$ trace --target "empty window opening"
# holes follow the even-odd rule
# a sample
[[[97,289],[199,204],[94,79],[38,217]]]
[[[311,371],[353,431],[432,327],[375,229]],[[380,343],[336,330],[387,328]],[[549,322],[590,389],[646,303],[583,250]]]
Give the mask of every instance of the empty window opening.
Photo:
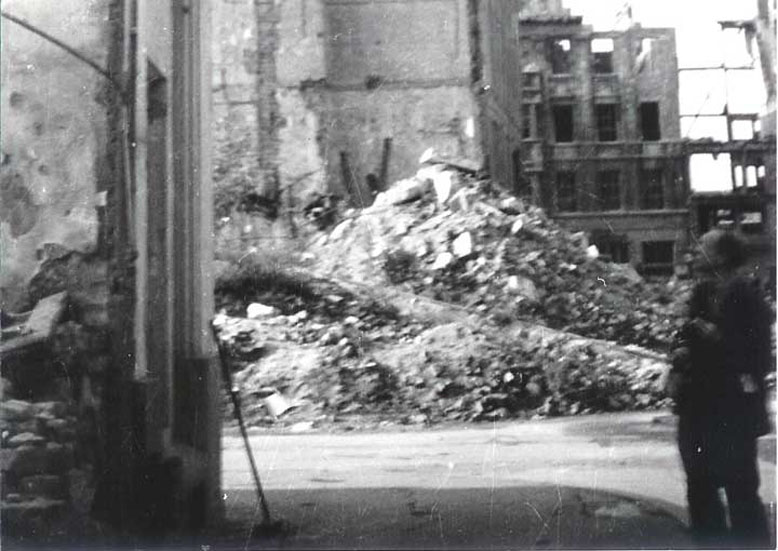
[[[689,163],[690,186],[693,192],[718,192],[723,191],[727,192],[732,190],[732,173],[731,158],[728,153],[722,153],[714,157],[712,154],[694,154],[690,156]]]
[[[541,105],[537,104],[524,104],[522,107],[522,135],[523,139],[539,139],[542,135]]]
[[[717,228],[729,229],[735,227],[735,216],[732,209],[722,208],[716,208],[713,212],[712,227]]]
[[[540,87],[540,76],[538,73],[530,72],[525,72],[522,76],[524,88],[535,89]]]
[[[560,212],[572,212],[577,211],[577,194],[575,172],[571,171],[561,171],[557,173],[556,181],[557,203],[557,210]]]
[[[621,263],[625,263],[629,262],[629,242],[626,235],[622,234],[616,234],[611,231],[599,230],[594,230],[590,236],[590,241],[597,247],[600,254],[600,258],[606,261]]]
[[[635,63],[636,71],[639,73],[645,70],[653,70],[653,60],[652,51],[654,47],[654,38],[642,38],[638,46],[638,54]]]
[[[628,263],[630,259],[629,256],[629,243],[626,237],[622,235],[604,234],[593,236],[592,242],[597,246],[601,260],[617,263]]]
[[[553,74],[569,74],[571,71],[571,41],[568,39],[559,39],[551,41],[551,55],[550,55]]]
[[[598,39],[593,39],[591,43],[591,49],[593,56],[593,71],[597,74],[609,74],[613,73],[613,52],[614,48],[613,39],[607,38],[600,38]]]
[[[604,142],[611,141],[616,141],[618,138],[617,124],[618,120],[618,106],[615,104],[600,104],[595,106],[595,113],[597,125],[598,141]]]
[[[757,169],[754,165],[746,167],[745,178],[745,183],[748,188],[756,188],[758,184]]]
[[[598,196],[600,204],[602,210],[617,210],[621,208],[621,197],[619,181],[619,171],[615,170],[606,170],[598,173]]]
[[[648,272],[659,273],[672,271],[674,260],[674,241],[648,241],[642,243],[643,270]]]
[[[743,233],[754,234],[762,233],[763,229],[763,216],[761,211],[756,210],[754,211],[746,211],[741,214],[740,223],[740,228]]]
[[[522,139],[528,139],[533,137],[532,127],[531,112],[531,108],[532,106],[528,104],[524,104],[522,107]]]
[[[658,102],[645,102],[640,104],[640,113],[642,140],[646,141],[656,141],[661,140],[659,112],[659,106]]]
[[[740,120],[731,120],[731,129],[732,139],[737,140],[752,140],[755,136],[754,122],[751,120],[746,120],[740,119]]]
[[[662,170],[658,169],[641,170],[641,207],[644,209],[660,209],[664,208],[664,200],[663,177]]]
[[[574,112],[573,105],[567,104],[553,105],[553,112],[555,136],[555,141],[561,143],[572,142],[574,139]]]
[[[737,188],[743,187],[744,183],[744,174],[743,167],[740,165],[734,167],[734,187]]]

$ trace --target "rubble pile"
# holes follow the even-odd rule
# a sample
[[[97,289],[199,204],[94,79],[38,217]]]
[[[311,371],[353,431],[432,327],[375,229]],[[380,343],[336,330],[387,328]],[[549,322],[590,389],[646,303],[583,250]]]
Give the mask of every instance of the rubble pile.
[[[217,318],[220,335],[233,356],[234,379],[247,402],[246,413],[250,423],[309,427],[367,416],[381,423],[427,424],[448,421],[475,421],[653,408],[666,404],[660,380],[666,368],[663,352],[679,323],[684,283],[648,283],[630,268],[602,261],[583,235],[562,230],[539,209],[510,196],[466,166],[433,162],[413,178],[399,182],[378,196],[371,207],[338,213],[340,220],[318,234],[307,249],[298,272],[248,265],[217,283],[217,296],[222,312]],[[267,402],[270,391],[294,406],[278,417],[271,415]]]
[[[314,269],[323,276],[351,279],[374,285],[399,285],[410,292],[467,307],[500,323],[529,320],[581,335],[662,350],[667,346],[679,323],[678,296],[685,290],[677,283],[647,283],[630,267],[601,261],[582,233],[571,233],[558,227],[541,209],[526,204],[487,181],[441,165],[422,168],[414,178],[400,182],[378,197],[374,205],[360,211],[349,211],[331,233],[320,236],[308,250],[315,256]]]
[[[247,309],[257,314],[255,318],[233,317],[221,312],[216,319],[220,337],[231,352],[234,381],[243,394],[246,416],[252,425],[312,426],[360,418],[360,424],[369,424],[365,417],[381,423],[428,424],[450,421],[477,421],[650,408],[664,404],[660,380],[665,367],[662,357],[646,351],[633,350],[529,324],[508,329],[499,328],[487,320],[474,324],[452,322],[437,325],[400,316],[390,318],[374,315],[369,306],[343,292],[323,302],[312,300],[304,310],[284,315],[277,306],[249,304]],[[261,397],[268,387],[277,391],[295,408],[279,418],[271,416]],[[342,315],[336,316],[326,304],[333,301],[340,303]],[[276,292],[276,305],[287,301]]]

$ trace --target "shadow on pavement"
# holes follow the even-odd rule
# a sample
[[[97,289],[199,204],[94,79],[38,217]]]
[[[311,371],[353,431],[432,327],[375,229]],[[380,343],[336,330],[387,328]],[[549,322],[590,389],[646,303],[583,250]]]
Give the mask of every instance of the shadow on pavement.
[[[253,490],[227,491],[225,501],[228,524],[218,539],[211,542],[212,548],[237,549],[255,548],[328,549],[546,549],[566,548],[587,549],[630,549],[691,548],[684,526],[671,511],[673,506],[607,493],[568,487],[543,486],[521,487],[443,489],[393,488],[324,489],[277,491],[267,492],[273,519],[282,519],[291,525],[293,531],[283,539],[252,539],[251,526],[261,519]]]

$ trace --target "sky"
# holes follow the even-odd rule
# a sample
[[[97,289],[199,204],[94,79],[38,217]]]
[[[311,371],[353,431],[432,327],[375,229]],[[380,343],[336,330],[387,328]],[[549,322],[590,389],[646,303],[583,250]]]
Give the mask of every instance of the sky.
[[[720,66],[724,61],[729,66],[749,62],[742,46],[745,42],[743,37],[735,33],[722,36],[718,20],[742,20],[755,18],[757,11],[757,0],[631,0],[633,20],[645,27],[672,27],[676,29],[676,42],[679,67]],[[720,113],[728,96],[731,111],[760,112],[764,109],[765,97],[761,71],[730,73],[726,78],[723,71],[711,72],[681,72],[679,77],[680,91],[681,114],[713,114]],[[593,25],[596,31],[625,27],[628,21],[617,14],[624,11],[625,0],[563,0],[564,6],[570,9],[572,14],[583,16],[585,24]],[[717,161],[710,156],[692,158],[690,167],[693,190],[698,191],[728,190],[730,186],[729,157],[721,154]],[[710,137],[726,140],[726,125],[723,120],[707,118],[683,117],[682,122],[682,136],[694,138]]]

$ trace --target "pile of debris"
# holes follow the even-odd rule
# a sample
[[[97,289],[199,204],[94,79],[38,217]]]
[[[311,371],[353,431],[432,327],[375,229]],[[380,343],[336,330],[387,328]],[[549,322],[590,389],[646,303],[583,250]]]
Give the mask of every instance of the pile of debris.
[[[583,233],[571,233],[558,227],[541,209],[525,204],[489,181],[441,162],[421,168],[414,178],[402,181],[377,197],[373,206],[359,211],[348,211],[332,232],[319,236],[308,250],[317,259],[312,263],[317,274],[376,286],[397,285],[413,293],[464,306],[499,323],[527,320],[585,336],[664,351],[680,323],[679,299],[689,287],[680,282],[646,283],[631,267],[602,261]]]
[[[666,366],[662,355],[681,319],[682,298],[688,287],[681,282],[646,283],[632,268],[602,261],[584,235],[563,231],[539,209],[509,195],[466,165],[441,161],[429,154],[416,177],[398,182],[380,195],[369,208],[338,213],[339,220],[313,239],[295,273],[249,266],[216,283],[222,311],[217,320],[221,336],[234,357],[235,380],[247,399],[250,424],[277,423],[306,427],[368,416],[377,422],[410,424],[483,420],[653,408],[666,405],[661,382]],[[269,408],[270,395],[293,407]]]
[[[660,380],[665,368],[662,356],[638,349],[630,349],[529,324],[499,328],[487,320],[473,317],[438,324],[401,315],[386,316],[386,310],[372,311],[377,303],[367,304],[343,289],[334,295],[331,283],[322,290],[330,294],[309,300],[306,309],[284,314],[281,309],[290,298],[280,293],[265,297],[270,304],[248,304],[246,317],[216,316],[220,334],[231,353],[235,382],[242,392],[249,424],[303,427],[355,422],[363,426],[374,423],[429,424],[450,421],[474,421],[653,408],[665,404]],[[278,419],[268,406],[267,389],[277,392],[291,408]],[[340,305],[340,316],[331,309],[332,302]]]

